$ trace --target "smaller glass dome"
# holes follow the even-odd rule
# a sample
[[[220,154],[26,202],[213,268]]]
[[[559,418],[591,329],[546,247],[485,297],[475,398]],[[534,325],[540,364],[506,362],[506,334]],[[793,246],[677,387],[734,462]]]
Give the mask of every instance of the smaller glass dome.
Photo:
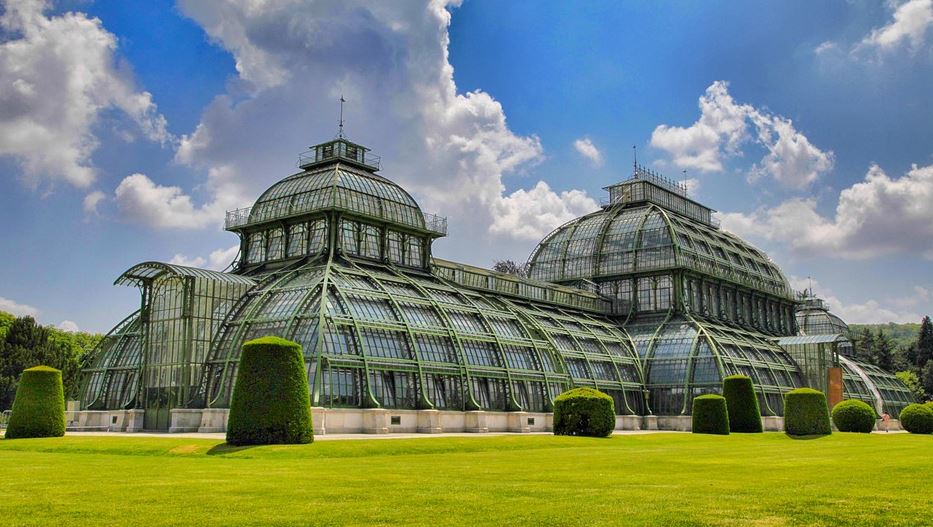
[[[405,191],[392,181],[357,167],[338,163],[295,174],[276,183],[260,196],[249,213],[249,224],[255,224],[323,210],[341,209],[360,215],[421,230],[425,229],[425,219],[416,201]]]
[[[796,310],[796,320],[801,334],[806,335],[834,334],[849,335],[849,330],[848,325],[840,318],[829,311],[822,299],[812,297],[805,299],[803,304]]]

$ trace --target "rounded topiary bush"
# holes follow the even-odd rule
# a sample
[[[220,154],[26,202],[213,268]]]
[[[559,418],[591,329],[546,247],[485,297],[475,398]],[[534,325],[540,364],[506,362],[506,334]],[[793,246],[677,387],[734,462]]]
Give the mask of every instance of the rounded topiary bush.
[[[784,427],[787,434],[796,436],[815,435],[831,435],[831,427],[829,413],[825,395],[820,391],[808,388],[800,388],[784,393]]]
[[[236,445],[259,444],[296,444],[313,442],[313,436],[309,392],[300,345],[277,337],[263,337],[244,343],[238,369],[231,402],[227,430],[227,442]]]
[[[730,432],[729,420],[726,399],[720,395],[710,394],[697,396],[693,401],[692,412],[692,432],[695,433],[728,435]]]
[[[835,405],[832,411],[832,422],[840,432],[850,432],[869,433],[873,430],[876,420],[876,413],[872,407],[863,401],[857,400],[844,400]]]
[[[933,411],[927,406],[923,404],[910,404],[902,410],[899,415],[901,426],[910,433],[919,434],[926,434],[933,433]]]
[[[605,437],[610,435],[615,427],[615,413],[613,400],[610,396],[592,388],[576,388],[562,393],[555,398],[553,415],[554,421],[553,429],[555,435],[567,435]]]
[[[65,434],[65,405],[61,371],[54,368],[43,366],[37,366],[23,371],[16,393],[5,437],[9,439],[22,438],[59,437]]]
[[[760,409],[751,378],[742,374],[724,377],[722,395],[726,401],[730,431],[740,433],[759,433],[763,432]]]

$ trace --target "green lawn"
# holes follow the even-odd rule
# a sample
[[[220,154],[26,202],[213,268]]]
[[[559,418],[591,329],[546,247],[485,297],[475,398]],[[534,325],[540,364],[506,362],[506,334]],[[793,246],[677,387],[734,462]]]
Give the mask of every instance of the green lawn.
[[[720,437],[683,434],[626,435],[603,439],[539,436],[458,437],[393,440],[321,441],[312,445],[230,449],[217,441],[179,438],[87,437],[29,440],[0,440],[0,523],[4,525],[309,525],[383,524],[670,525],[933,525],[933,436],[836,434],[819,439],[795,440],[776,433]]]

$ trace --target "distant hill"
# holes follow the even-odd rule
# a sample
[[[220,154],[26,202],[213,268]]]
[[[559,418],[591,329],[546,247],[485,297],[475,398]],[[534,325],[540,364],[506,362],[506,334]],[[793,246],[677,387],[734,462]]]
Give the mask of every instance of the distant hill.
[[[869,328],[872,333],[877,333],[879,328],[884,330],[884,333],[897,342],[898,346],[914,344],[918,336],[920,328],[920,323],[887,323],[885,324],[849,324],[850,331],[854,334],[857,334],[865,328]]]

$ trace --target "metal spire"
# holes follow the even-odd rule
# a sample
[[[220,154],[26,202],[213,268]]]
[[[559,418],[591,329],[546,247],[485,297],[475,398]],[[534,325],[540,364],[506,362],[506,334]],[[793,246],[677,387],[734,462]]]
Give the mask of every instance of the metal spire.
[[[344,138],[344,121],[343,116],[344,104],[346,101],[342,93],[339,100],[340,102],[340,111],[338,131],[338,138]]]

